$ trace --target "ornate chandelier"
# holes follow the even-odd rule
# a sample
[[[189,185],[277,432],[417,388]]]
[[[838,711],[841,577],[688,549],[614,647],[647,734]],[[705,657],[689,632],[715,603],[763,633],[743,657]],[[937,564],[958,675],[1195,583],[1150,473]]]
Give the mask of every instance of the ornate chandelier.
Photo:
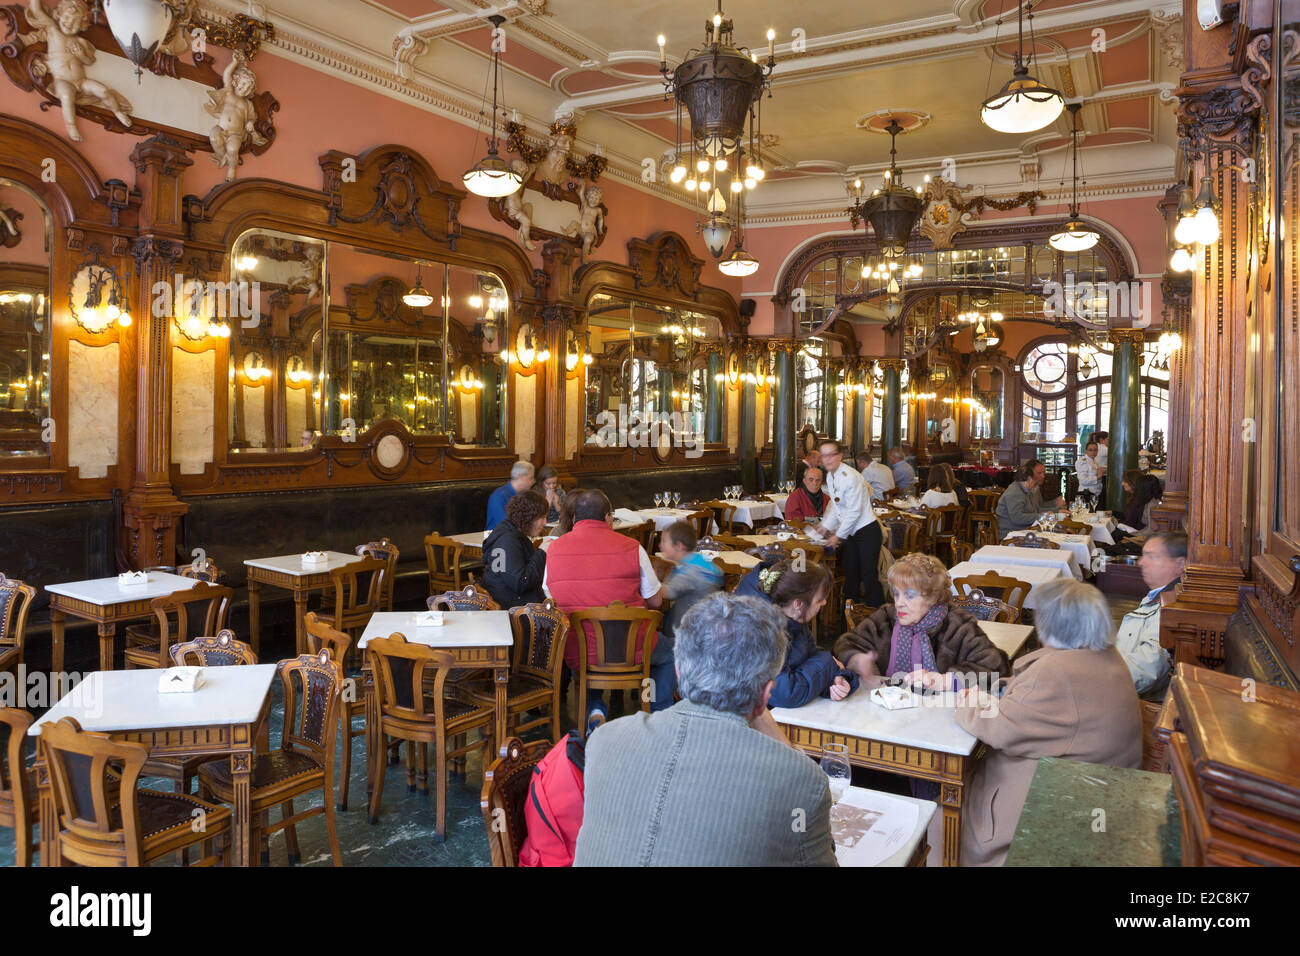
[[[891,135],[890,167],[884,174],[884,184],[864,200],[858,196],[849,212],[851,223],[855,227],[861,218],[870,223],[882,256],[888,259],[896,259],[904,255],[913,230],[924,209],[925,203],[923,187],[908,188],[903,182],[901,173],[896,164],[896,136],[903,128],[895,116],[884,129]]]

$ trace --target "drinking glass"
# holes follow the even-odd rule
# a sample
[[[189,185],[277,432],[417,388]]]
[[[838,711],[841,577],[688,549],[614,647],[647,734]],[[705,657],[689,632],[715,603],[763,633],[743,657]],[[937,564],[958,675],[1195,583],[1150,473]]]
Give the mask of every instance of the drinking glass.
[[[827,777],[833,804],[838,804],[851,785],[851,766],[849,762],[847,745],[831,743],[823,744],[823,755],[821,759],[821,766]]]
[[[682,494],[678,491],[673,493],[673,504],[674,508],[680,508],[682,498]]]

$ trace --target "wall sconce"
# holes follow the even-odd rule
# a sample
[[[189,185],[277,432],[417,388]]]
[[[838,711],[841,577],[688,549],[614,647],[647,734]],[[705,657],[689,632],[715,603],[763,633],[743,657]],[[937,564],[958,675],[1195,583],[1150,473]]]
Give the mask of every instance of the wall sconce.
[[[253,351],[246,354],[241,366],[244,377],[250,385],[261,385],[272,377],[272,370],[266,367],[264,358],[260,352]],[[346,400],[348,396],[344,394],[339,397]]]
[[[229,338],[231,333],[230,325],[224,321],[218,322],[213,314],[205,321],[203,312],[213,310],[214,303],[204,296],[202,283],[196,280],[186,284],[182,292],[183,309],[188,309],[188,314],[183,317],[179,313],[174,317],[174,324],[181,335],[192,341],[200,341],[206,337],[221,338]],[[200,301],[204,301],[204,309],[200,309]]]
[[[75,322],[88,332],[103,333],[115,322],[121,327],[129,327],[132,322],[127,299],[121,280],[116,271],[101,261],[102,248],[95,243],[91,248],[92,258],[82,265],[74,276],[69,291],[69,310]]]

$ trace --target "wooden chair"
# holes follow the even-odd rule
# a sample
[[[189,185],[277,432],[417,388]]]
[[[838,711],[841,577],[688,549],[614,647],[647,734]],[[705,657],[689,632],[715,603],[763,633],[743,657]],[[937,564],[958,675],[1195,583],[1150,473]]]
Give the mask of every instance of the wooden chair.
[[[0,826],[14,829],[16,852],[15,864],[20,867],[31,867],[33,846],[31,832],[35,818],[33,814],[33,786],[26,764],[26,735],[34,719],[28,711],[16,708],[0,708]]]
[[[157,644],[141,643],[126,647],[124,655],[126,669],[165,668],[171,665],[170,646],[172,641],[187,641],[200,636],[215,635],[225,627],[233,591],[228,587],[212,585],[201,581],[192,588],[154,599],[150,605],[158,627]]]
[[[387,564],[385,575],[385,592],[380,603],[379,610],[392,611],[394,595],[396,567],[401,551],[387,537],[355,547],[355,553],[362,558],[384,560]],[[321,608],[326,611],[335,605],[335,589],[332,582],[321,591]]]
[[[953,566],[962,562],[970,560],[974,552],[974,548],[971,542],[957,538],[952,541],[951,546]]]
[[[918,550],[921,527],[921,523],[911,518],[900,516],[893,518],[887,517],[881,520],[884,537],[884,544],[895,558],[899,558]]]
[[[480,804],[486,828],[493,867],[517,867],[520,848],[527,835],[527,825],[524,811],[534,769],[552,746],[549,741],[535,741],[525,745],[515,736],[506,742],[506,755],[498,758],[485,770]]]
[[[559,741],[560,730],[563,651],[569,630],[569,618],[549,599],[544,602],[528,604],[511,609],[510,614],[514,644],[511,668],[507,685],[507,732],[521,733],[550,723],[550,741]],[[495,682],[477,679],[456,685],[456,694],[461,700],[490,708],[495,708]],[[550,713],[524,723],[523,718],[526,711],[549,708]]]
[[[465,559],[464,554],[465,546],[451,538],[444,537],[436,533],[432,533],[424,537],[424,543],[429,575],[429,593],[434,594],[448,590],[460,590],[469,579],[469,572],[483,568],[481,561]]]
[[[996,543],[996,508],[1000,495],[998,491],[993,489],[974,489],[969,491],[969,509],[967,517],[967,536],[969,541],[977,547],[986,544]]]
[[[493,708],[473,705],[446,696],[446,680],[454,659],[451,653],[424,645],[408,643],[402,633],[370,640],[365,650],[367,662],[373,676],[376,705],[374,712],[379,723],[374,735],[381,743],[390,737],[406,741],[408,792],[417,789],[412,749],[418,753],[419,791],[427,793],[428,744],[435,745],[437,817],[434,842],[445,841],[447,773],[449,759],[467,752],[470,746],[449,750],[448,739],[464,737],[473,729],[482,730],[485,766],[492,741]],[[369,821],[376,824],[383,794],[384,766],[381,761],[371,760],[377,771],[369,808]],[[427,671],[435,668],[432,694],[425,687]]]
[[[844,608],[846,628],[851,631],[862,621],[871,616],[878,608],[874,607],[849,599],[845,601]]]
[[[728,550],[745,551],[755,546],[754,543],[736,535],[722,532],[717,532],[712,535],[712,539],[721,547]]]
[[[1020,616],[1020,610],[994,597],[986,596],[981,589],[973,589],[962,597],[952,599],[949,604],[949,608],[959,608],[968,612],[980,620],[1005,623],[1016,623]]]
[[[653,554],[653,539],[656,532],[656,524],[652,521],[647,521],[633,525],[620,529],[618,533],[639,541],[648,554]]]
[[[960,505],[947,505],[931,509],[930,518],[927,522],[926,532],[929,539],[931,553],[938,556],[941,549],[946,549],[951,563],[957,563],[953,550],[953,544],[959,533],[965,526],[966,508]]]
[[[783,550],[788,556],[794,557],[801,553],[807,561],[814,564],[823,564],[827,553],[822,546],[806,541],[794,540],[776,541],[777,546]]]
[[[655,554],[651,554],[650,557],[652,567],[658,579],[663,582],[676,566],[671,562]]]
[[[1058,522],[1057,529],[1063,533],[1082,535],[1086,537],[1091,537],[1092,531],[1092,526],[1084,522],[1075,521],[1067,519],[1063,519]]]
[[[138,743],[114,741],[107,736],[83,731],[74,717],[43,725],[39,746],[49,772],[58,838],[42,842],[51,847],[53,859],[42,862],[49,865],[116,866],[143,866],[200,843],[205,844],[205,856],[195,865],[212,865],[219,859],[213,848],[216,837],[228,834],[232,815],[230,809],[187,795],[139,789],[138,782],[148,758],[148,748]],[[200,811],[203,827],[195,831],[196,811]]]
[[[1059,550],[1060,546],[1057,542],[1041,537],[1035,532],[1031,530],[1022,535],[1004,538],[1000,543],[1005,546],[1039,549]]]
[[[13,580],[0,573],[0,673],[15,671],[23,659],[26,623],[31,604],[36,592],[34,587],[17,580]]]
[[[640,691],[648,686],[651,657],[662,615],[660,611],[643,608],[628,607],[619,600],[606,607],[595,607],[570,614],[573,636],[579,648],[577,719],[581,725],[586,717],[580,710],[586,703],[588,689]],[[650,703],[648,695],[638,693],[643,711],[649,711]],[[595,654],[593,661],[588,644],[588,633],[594,638]],[[642,660],[635,661],[639,650]]]
[[[1031,583],[999,574],[996,570],[991,570],[986,573],[971,575],[953,579],[953,583],[958,589],[959,596],[964,597],[977,590],[985,594],[1000,598],[1003,603],[1014,608],[1018,619],[1023,610],[1024,601],[1032,587]]]
[[[354,636],[366,626],[375,612],[381,609],[387,593],[388,560],[375,558],[364,558],[333,570],[330,575],[334,596],[332,608],[323,607],[318,618],[331,627]],[[339,663],[346,668],[346,662],[340,659]]]
[[[887,502],[906,497],[906,494],[898,488],[893,488],[885,491],[881,494],[881,498]]]
[[[329,844],[335,866],[342,866],[335,819],[334,789],[334,754],[343,676],[340,664],[325,651],[280,661],[276,667],[283,691],[284,715],[280,750],[252,756],[250,810],[254,822],[254,845],[278,830],[285,830],[289,864],[297,863],[300,855],[295,826],[306,819],[324,813]],[[201,788],[226,804],[233,802],[234,796],[229,759],[220,759],[202,765],[198,772]],[[293,800],[323,790],[323,805],[294,813]],[[279,805],[282,819],[270,826],[269,811]]]
[[[202,636],[188,642],[172,645],[170,649],[171,664],[175,666],[201,666],[208,667],[253,665],[258,662],[251,646],[235,639],[233,631],[224,629],[214,636]],[[172,781],[175,793],[190,794],[193,780],[200,766],[212,759],[210,755],[179,758],[150,758],[144,766],[143,775],[147,777],[161,777]]]
[[[713,512],[708,509],[700,509],[689,514],[682,519],[692,525],[696,533],[697,539],[707,536],[710,529],[710,525],[713,520]]]
[[[353,694],[354,700],[340,700],[341,754],[337,809],[346,812],[350,786],[352,739],[365,735],[364,724],[359,730],[353,723],[355,717],[365,717],[365,703],[364,694]],[[309,612],[303,617],[308,649],[313,654],[317,654],[326,649],[333,661],[345,662],[354,641],[351,636],[332,627],[313,612]]]
[[[176,566],[164,566],[145,569],[149,571],[160,571],[194,579],[211,584],[220,584],[224,575],[212,559],[205,556],[204,560]],[[127,625],[124,629],[125,637],[125,646],[129,647],[143,644],[156,645],[160,636],[156,619]]]
[[[724,590],[731,593],[749,570],[741,565],[729,563],[719,556],[711,562],[724,574]]]
[[[700,507],[709,510],[712,518],[720,531],[729,534],[733,532],[733,525],[736,506],[732,502],[719,500],[701,502]]]
[[[430,596],[427,600],[428,610],[460,611],[502,610],[486,590],[481,589],[472,582],[463,588],[446,592],[440,595]]]

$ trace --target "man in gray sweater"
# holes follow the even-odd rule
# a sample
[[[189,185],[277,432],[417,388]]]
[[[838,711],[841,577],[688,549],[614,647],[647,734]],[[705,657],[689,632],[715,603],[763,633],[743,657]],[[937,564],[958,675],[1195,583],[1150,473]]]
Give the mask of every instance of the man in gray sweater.
[[[607,723],[593,733],[586,747],[584,820],[576,844],[574,866],[836,866],[829,816],[831,801],[826,777],[815,762],[790,745],[768,713],[767,700],[787,651],[786,629],[780,611],[759,599],[718,593],[699,602],[678,624],[675,651],[681,701],[666,711],[636,714]]]
[[[1045,479],[1045,467],[1039,460],[1033,459],[1024,463],[1017,472],[1014,480],[1000,498],[996,510],[999,540],[1010,532],[1029,529],[1043,513],[1064,508],[1065,504],[1063,497],[1058,497],[1052,502],[1045,505],[1041,497],[1041,487]]]

